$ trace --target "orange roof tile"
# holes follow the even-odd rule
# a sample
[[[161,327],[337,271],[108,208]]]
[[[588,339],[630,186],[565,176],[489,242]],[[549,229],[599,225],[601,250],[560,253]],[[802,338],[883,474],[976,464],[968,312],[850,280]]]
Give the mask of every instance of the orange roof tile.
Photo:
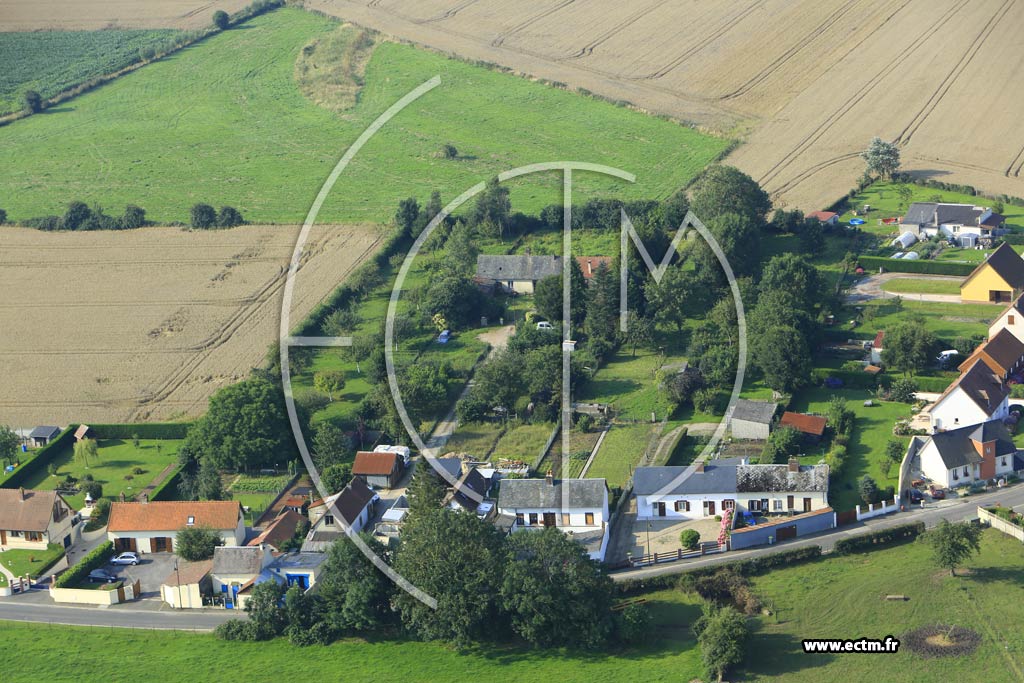
[[[352,468],[352,474],[358,476],[388,476],[396,469],[396,462],[400,457],[397,453],[389,452],[377,452],[359,451],[356,455]]]
[[[241,513],[240,504],[236,501],[154,501],[149,503],[135,502],[116,502],[111,505],[109,516],[108,530],[114,532],[149,531],[176,531],[188,525],[189,517],[193,518],[193,526],[207,526],[216,530],[236,529]]]
[[[780,421],[780,425],[792,427],[806,434],[811,434],[819,436],[823,434],[828,421],[825,417],[785,411]]]

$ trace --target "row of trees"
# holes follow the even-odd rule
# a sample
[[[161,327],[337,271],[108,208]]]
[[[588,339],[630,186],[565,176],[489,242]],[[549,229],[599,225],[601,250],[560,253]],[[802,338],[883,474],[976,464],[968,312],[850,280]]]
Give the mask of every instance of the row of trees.
[[[134,205],[127,205],[121,216],[109,216],[99,205],[91,207],[81,201],[71,201],[62,216],[52,215],[23,221],[24,226],[50,231],[107,230],[134,229],[147,225],[145,209]],[[3,213],[2,218],[6,221],[6,213]]]

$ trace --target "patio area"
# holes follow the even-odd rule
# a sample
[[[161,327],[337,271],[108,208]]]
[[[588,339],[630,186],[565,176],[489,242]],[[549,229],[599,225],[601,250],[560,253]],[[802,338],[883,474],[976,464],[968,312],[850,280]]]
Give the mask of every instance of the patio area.
[[[631,543],[628,550],[634,558],[649,554],[674,552],[681,547],[680,538],[681,532],[687,529],[694,529],[699,533],[701,542],[717,542],[721,523],[710,517],[705,519],[685,521],[637,520],[633,525]]]

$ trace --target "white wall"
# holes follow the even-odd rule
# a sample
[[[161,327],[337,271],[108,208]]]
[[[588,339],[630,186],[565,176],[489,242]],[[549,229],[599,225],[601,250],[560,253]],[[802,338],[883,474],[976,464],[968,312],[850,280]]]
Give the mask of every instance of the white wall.
[[[933,433],[940,430],[949,430],[976,425],[991,419],[1001,419],[1006,417],[1008,413],[1008,399],[1004,399],[1002,403],[990,416],[968,397],[964,391],[957,387],[931,408],[929,415]]]
[[[144,531],[107,532],[107,539],[113,542],[120,538],[136,538],[137,551],[141,553],[148,553],[153,552],[152,539],[163,537],[176,539],[172,542],[176,543],[177,529],[168,531]],[[239,546],[243,544],[245,537],[245,529],[244,520],[240,517],[238,525],[235,529],[218,530],[218,532],[225,546]]]
[[[750,511],[750,503],[754,500],[769,499],[769,508],[766,512],[770,514],[783,514],[789,512],[787,496],[793,495],[793,510],[798,513],[803,513],[803,498],[811,498],[811,512],[828,507],[827,492],[814,491],[789,493],[765,492],[715,494],[667,495],[660,496],[654,495],[637,496],[637,519],[664,520],[690,520],[703,519],[722,514],[724,502],[728,500],[735,501],[735,511]],[[684,510],[676,511],[675,506],[676,501],[690,501],[689,513]],[[665,502],[666,513],[663,517],[656,515],[656,505],[658,501]],[[705,514],[705,502],[714,502],[714,513]]]
[[[935,484],[944,488],[955,488],[968,485],[980,480],[980,464],[976,463],[966,466],[967,474],[964,474],[964,466],[951,469],[947,469],[933,443],[929,442],[920,453],[921,467],[922,473]],[[996,456],[995,478],[999,478],[1013,473],[1013,455]],[[1006,465],[1002,464],[1005,458]]]
[[[989,329],[989,339],[993,338],[1003,329],[1007,329],[1019,340],[1024,342],[1024,315],[1012,308],[995,320]],[[1013,317],[1013,324],[1010,324],[1009,318]]]

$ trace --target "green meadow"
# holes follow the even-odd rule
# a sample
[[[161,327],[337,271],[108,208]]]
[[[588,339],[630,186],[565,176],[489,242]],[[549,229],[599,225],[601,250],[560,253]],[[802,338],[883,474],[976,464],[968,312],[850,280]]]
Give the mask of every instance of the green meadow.
[[[589,173],[576,173],[575,197],[661,198],[682,187],[728,147],[728,141],[601,101],[396,43],[380,42],[367,65],[356,106],[337,115],[302,96],[294,77],[296,59],[305,45],[340,28],[337,22],[297,9],[286,8],[255,18],[52,109],[0,129],[0,195],[12,221],[62,212],[69,200],[82,200],[116,214],[129,202],[145,208],[150,219],[163,222],[186,221],[191,204],[236,205],[251,222],[300,222],[338,159],[375,118],[411,90],[438,74],[442,83],[394,118],[355,157],[321,210],[319,221],[387,221],[401,198],[414,195],[423,201],[437,188],[447,200],[504,169],[545,161],[573,160],[607,164],[637,174],[636,184]],[[513,208],[531,213],[561,199],[561,178],[552,172],[513,182]],[[438,154],[443,144],[455,145],[459,156],[449,159]]]

